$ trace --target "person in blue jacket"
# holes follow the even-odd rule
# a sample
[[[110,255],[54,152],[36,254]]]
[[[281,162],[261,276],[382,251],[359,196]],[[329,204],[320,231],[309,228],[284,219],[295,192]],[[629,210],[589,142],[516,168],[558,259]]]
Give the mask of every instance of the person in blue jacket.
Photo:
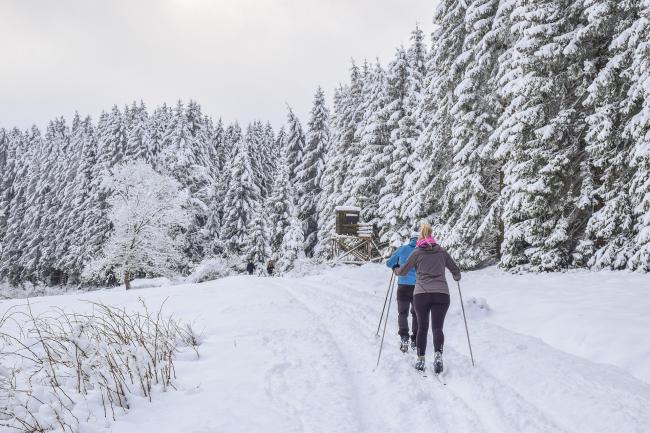
[[[400,276],[398,280],[397,301],[399,334],[401,338],[401,343],[400,350],[407,353],[409,346],[409,335],[408,316],[410,308],[411,320],[411,332],[410,341],[411,349],[415,351],[416,343],[416,337],[418,330],[418,325],[413,302],[413,294],[416,282],[416,273],[414,267],[404,276]],[[406,263],[409,256],[415,250],[418,237],[418,231],[412,233],[408,243],[399,247],[388,260],[386,264],[389,268],[393,269]]]

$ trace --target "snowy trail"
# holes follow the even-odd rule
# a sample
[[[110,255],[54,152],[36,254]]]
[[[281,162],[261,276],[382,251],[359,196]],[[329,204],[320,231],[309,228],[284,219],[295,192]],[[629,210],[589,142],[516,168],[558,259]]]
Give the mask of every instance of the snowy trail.
[[[491,319],[469,309],[469,323],[477,366],[471,368],[457,295],[452,292],[452,303],[445,326],[446,341],[445,356],[447,386],[443,386],[432,377],[422,378],[413,369],[414,353],[402,354],[397,347],[395,304],[393,300],[381,365],[375,368],[379,339],[374,336],[388,281],[388,270],[378,266],[327,270],[323,274],[296,278],[264,278],[241,276],[205,283],[127,291],[115,290],[35,299],[31,305],[37,312],[53,307],[78,310],[88,308],[87,299],[136,309],[139,297],[154,308],[167,298],[167,309],[203,330],[200,360],[185,351],[177,361],[178,391],[156,394],[152,402],[134,399],[129,412],[108,425],[100,416],[83,431],[120,433],[137,432],[175,433],[244,432],[372,433],[379,432],[565,433],[646,432],[650,430],[650,385],[620,368],[563,351],[534,336],[520,333],[499,324],[497,312]],[[16,300],[0,303],[1,310],[25,301]],[[468,286],[468,299],[472,294],[471,273]],[[518,327],[533,329],[528,323]]]
[[[426,414],[431,415],[428,423],[422,420],[409,427],[413,431],[428,431],[432,426],[438,431],[482,431],[486,432],[529,431],[564,431],[534,406],[524,401],[521,396],[485,372],[473,375],[470,380],[475,386],[478,382],[483,386],[469,389],[469,395],[463,392],[462,386],[467,384],[466,379],[453,374],[447,376],[452,380],[460,379],[460,383],[448,383],[448,387],[442,388],[432,380],[424,380],[412,372],[413,354],[405,355],[395,350],[395,337],[387,339],[382,365],[375,371],[374,376],[382,375],[383,390],[392,389],[396,398],[403,400],[403,413]],[[336,323],[336,329],[341,331],[340,339],[344,341],[370,340],[376,330],[369,324],[376,320],[376,302],[367,305],[362,309],[362,300],[348,295],[350,288],[343,282],[337,290],[331,290],[317,284],[305,284],[291,291],[294,295],[303,297],[303,302],[311,302],[321,309],[314,314],[329,318],[329,324]],[[349,355],[362,365],[375,367],[374,360],[377,350],[377,344],[366,344],[366,351],[360,351],[359,346],[350,348]],[[452,352],[452,364],[458,370],[466,371],[472,367],[468,360]],[[415,394],[423,407],[416,411],[410,407],[411,399],[403,390],[415,388]],[[384,421],[382,425],[367,431],[401,431],[405,425],[398,423],[391,429],[387,428],[388,422]],[[374,398],[376,389],[368,389],[367,398]],[[389,323],[394,325],[395,317],[391,314]],[[372,383],[373,377],[369,377],[367,383]],[[431,414],[431,408],[435,408],[435,413]],[[381,407],[380,402],[372,405]]]
[[[462,321],[456,296],[452,293],[452,308],[446,324],[446,359],[449,370],[444,405],[438,397],[434,400],[439,410],[456,414],[466,411],[464,418],[478,413],[483,427],[470,431],[540,431],[601,432],[624,431],[647,432],[650,425],[650,386],[634,378],[619,368],[593,362],[561,351],[549,346],[537,338],[529,337],[483,321],[470,321],[475,352],[478,356],[478,366],[473,370],[469,361]],[[337,308],[328,307],[324,314],[333,318],[332,322],[339,322],[341,314],[336,311],[347,311],[352,318],[349,326],[353,329],[362,325],[367,336],[374,334],[377,315],[384,299],[381,292],[372,297],[356,282],[340,281],[336,284],[304,284],[293,292],[309,292],[308,298],[322,305],[335,304]],[[397,344],[391,338],[382,369],[401,369],[396,363],[402,355],[389,346]],[[397,321],[393,310],[389,324]],[[365,362],[372,362],[370,355]],[[392,385],[399,389],[399,382]]]

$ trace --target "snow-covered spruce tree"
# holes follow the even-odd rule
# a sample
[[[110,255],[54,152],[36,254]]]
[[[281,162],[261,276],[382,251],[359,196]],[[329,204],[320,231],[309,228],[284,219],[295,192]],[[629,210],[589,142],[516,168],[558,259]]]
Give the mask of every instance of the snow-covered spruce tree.
[[[289,175],[291,182],[297,182],[298,168],[304,156],[305,136],[300,121],[291,108],[292,107],[287,107],[288,111],[287,118],[287,126],[286,149],[289,167]]]
[[[521,0],[513,13],[515,42],[502,89],[509,102],[493,135],[500,142],[495,156],[504,158],[504,187],[501,194],[504,205],[502,218],[505,232],[501,265],[507,268],[516,268],[523,265],[537,271],[553,271],[569,266],[584,216],[576,206],[580,193],[581,183],[580,162],[584,145],[582,134],[574,132],[584,130],[584,113],[576,109],[583,100],[589,80],[584,69],[584,52],[574,49],[571,31],[579,24],[580,8],[568,0],[542,0],[527,2]]]
[[[215,176],[214,181],[212,197],[215,197],[209,204],[207,225],[205,231],[207,238],[207,253],[214,255],[220,255],[225,254],[226,250],[225,242],[227,239],[223,238],[223,221],[226,209],[223,205],[223,201],[217,198],[225,198],[229,191],[229,186],[233,169],[233,164],[237,149],[243,139],[242,130],[237,122],[226,127],[223,134],[221,146],[220,155],[216,162],[219,164],[218,174]]]
[[[247,126],[245,137],[246,142],[249,149],[252,167],[255,182],[260,190],[261,197],[266,197],[270,188],[271,176],[272,173],[267,172],[269,165],[267,158],[268,154],[267,143],[265,143],[264,132],[264,125],[259,121],[254,121]]]
[[[108,215],[109,206],[107,200],[111,192],[103,182],[103,179],[110,175],[110,171],[121,157],[114,143],[108,140],[106,134],[100,139],[100,131],[108,129],[108,113],[101,113],[97,126],[88,138],[82,150],[79,170],[77,172],[78,192],[78,212],[82,222],[74,236],[73,245],[77,252],[77,263],[84,263],[93,257],[98,257],[111,231],[111,225]]]
[[[54,269],[54,265],[58,241],[62,241],[61,225],[57,213],[63,207],[70,209],[70,204],[64,202],[63,198],[65,181],[69,177],[68,172],[74,170],[77,160],[67,161],[67,153],[69,149],[70,132],[63,118],[58,118],[49,123],[44,136],[40,140],[40,134],[33,134],[38,138],[35,144],[40,148],[34,159],[34,169],[30,174],[30,186],[27,199],[29,204],[25,217],[28,224],[27,228],[23,235],[25,244],[22,250],[21,265],[25,274],[30,275],[31,281],[43,281],[50,284],[59,282],[60,273]]]
[[[9,206],[13,189],[17,161],[16,149],[17,141],[14,137],[15,134],[20,133],[16,130],[13,131],[0,128],[0,258],[2,254],[2,241],[6,234],[7,225],[7,221],[9,217],[10,210]]]
[[[225,149],[225,133],[226,133],[222,119],[220,117],[214,124],[211,118],[206,118],[206,122],[211,124],[211,127],[208,129],[211,133],[209,138],[208,153],[211,162],[212,174],[213,179],[216,179],[224,168],[226,156]]]
[[[402,181],[401,192],[396,198],[394,206],[398,211],[400,226],[397,231],[401,236],[405,237],[409,235],[413,220],[409,211],[413,206],[413,201],[417,199],[417,195],[407,186],[409,177],[415,173],[419,162],[416,153],[418,141],[424,129],[424,125],[420,111],[423,101],[426,72],[426,65],[427,49],[424,43],[424,34],[417,25],[411,36],[411,44],[407,51],[408,74],[407,79],[407,94],[404,104],[404,115],[398,124],[399,129],[397,133],[399,138],[394,149],[394,160],[403,161],[394,167],[399,173],[396,179],[401,177]]]
[[[0,255],[0,279],[6,279],[10,284],[15,285],[26,281],[20,267],[19,262],[22,252],[23,231],[26,227],[20,227],[26,224],[25,216],[28,205],[27,199],[31,161],[36,148],[30,146],[31,141],[28,133],[24,133],[16,129],[12,129],[7,135],[7,161],[6,170],[2,174],[2,204],[3,222]]]
[[[427,71],[427,61],[428,53],[426,45],[424,41],[424,33],[417,24],[416,27],[412,32],[410,37],[411,43],[407,50],[407,57],[409,68],[409,78],[411,89],[411,91],[421,96],[423,92],[423,88]]]
[[[385,157],[384,147],[389,144],[386,113],[383,109],[386,102],[386,74],[378,59],[363,82],[361,101],[359,111],[362,115],[355,134],[355,140],[359,142],[360,152],[354,161],[354,165],[351,170],[354,175],[350,180],[350,204],[361,207],[363,221],[379,226],[381,215],[378,208],[381,188],[384,183],[388,168]],[[331,219],[333,215],[327,215]]]
[[[337,145],[341,143],[331,134],[328,148],[325,153],[325,169],[322,176],[320,185],[321,191],[317,206],[318,220],[318,230],[317,237],[319,240],[314,251],[314,255],[319,258],[324,259],[328,258],[331,250],[329,247],[330,238],[334,228],[335,221],[334,210],[341,199],[340,189],[342,178],[338,170],[341,161],[339,153],[342,149]],[[337,131],[335,118],[340,110],[340,105],[342,102],[342,87],[335,90],[333,103],[334,107],[332,115],[330,118],[330,129],[333,134]]]
[[[297,169],[297,180],[299,217],[303,224],[305,235],[305,252],[308,257],[313,256],[314,249],[318,241],[317,234],[318,227],[317,214],[317,205],[321,191],[321,178],[324,171],[325,157],[325,152],[328,146],[329,136],[329,115],[325,100],[324,91],[319,87],[315,95],[308,125],[302,160]]]
[[[452,121],[450,111],[454,103],[454,91],[461,79],[461,70],[458,66],[465,36],[464,18],[467,6],[465,0],[444,0],[439,4],[434,17],[434,23],[438,26],[431,36],[432,45],[427,63],[427,70],[422,98],[416,114],[419,123],[423,129],[408,162],[414,168],[404,180],[403,195],[409,199],[404,201],[400,210],[403,219],[413,222],[426,219],[436,227],[436,232],[440,232],[440,221],[436,218],[440,208],[440,200],[444,190],[446,169],[451,158],[450,142]]]
[[[59,282],[64,284],[71,275],[74,281],[81,271],[81,267],[75,266],[75,257],[78,253],[75,243],[75,233],[82,224],[77,200],[78,192],[77,178],[83,162],[82,154],[85,143],[88,139],[88,134],[93,132],[90,119],[82,120],[78,113],[74,114],[70,134],[68,147],[61,150],[57,162],[60,166],[55,170],[59,175],[56,181],[60,199],[59,204],[56,208],[54,217],[57,222],[56,244],[53,256],[53,266],[60,275]]]
[[[15,159],[15,148],[10,140],[8,131],[0,127],[0,258],[2,254],[2,239],[5,237],[7,220],[9,212],[8,206],[12,187],[16,160]]]
[[[121,111],[114,105],[110,113],[101,113],[97,128],[97,134],[98,146],[101,150],[97,154],[102,158],[97,162],[104,167],[112,167],[122,160],[126,146],[128,135],[123,115]]]
[[[630,70],[633,84],[630,93],[629,111],[632,115],[625,128],[625,136],[630,138],[634,143],[631,156],[631,161],[634,171],[629,188],[629,192],[633,204],[634,224],[634,251],[628,263],[628,269],[650,272],[650,0],[642,0],[640,4],[640,15],[633,25],[632,34],[628,43],[635,47],[633,64]]]
[[[25,183],[22,200],[22,209],[17,209],[22,221],[13,221],[8,230],[14,235],[7,239],[6,249],[10,253],[13,249],[15,261],[11,264],[20,280],[35,283],[39,281],[38,269],[42,255],[39,241],[43,238],[40,230],[43,226],[41,222],[42,217],[41,212],[46,206],[47,199],[49,195],[51,183],[46,180],[51,171],[46,169],[48,164],[52,162],[49,158],[52,154],[52,149],[48,146],[51,142],[45,139],[39,130],[34,126],[24,137],[27,143],[28,153],[23,163],[27,164],[28,168],[25,172],[24,179],[21,183]],[[47,128],[52,128],[52,121]]]
[[[597,44],[601,55],[587,63],[594,69],[600,67],[601,58],[609,59],[588,88],[588,95],[583,105],[589,110],[585,138],[586,142],[582,193],[578,206],[593,211],[586,225],[585,233],[574,254],[574,260],[577,265],[587,265],[596,269],[608,268],[621,269],[626,266],[633,249],[633,226],[632,205],[628,189],[632,174],[630,163],[632,142],[623,132],[627,115],[628,92],[631,85],[631,76],[627,72],[633,60],[634,47],[629,44],[633,32],[631,26],[638,15],[638,6],[635,2],[603,0],[584,0],[585,25],[577,32],[576,38],[580,46]]]
[[[331,119],[331,144],[328,164],[330,165],[325,182],[332,182],[329,188],[329,195],[332,206],[332,216],[334,206],[352,203],[351,190],[355,175],[352,170],[360,153],[360,148],[356,133],[357,128],[362,115],[359,109],[361,102],[362,87],[364,79],[364,72],[352,61],[350,72],[350,85],[339,88],[336,92]]]
[[[208,204],[206,224],[203,229],[203,236],[206,240],[205,251],[206,256],[218,255],[222,253],[220,246],[219,233],[223,211],[221,203],[214,198],[225,196],[228,181],[227,172],[229,169],[227,158],[226,141],[226,131],[220,118],[211,130],[209,150],[210,158],[212,162],[211,167],[212,171],[211,176],[213,180],[212,191],[211,195],[212,199]]]
[[[280,254],[277,266],[280,271],[286,271],[292,269],[296,261],[305,258],[304,247],[304,243],[305,235],[303,229],[303,225],[299,218],[299,213],[295,198],[294,185],[288,184],[288,207],[287,211],[288,215],[287,227],[283,236],[280,250]]]
[[[286,130],[284,125],[282,125],[279,130],[274,140],[274,145],[272,149],[271,156],[274,162],[274,174],[279,168],[279,158],[281,158],[286,148],[287,142],[287,135]]]
[[[272,257],[279,257],[281,254],[282,242],[289,225],[290,219],[289,209],[293,197],[291,197],[292,190],[289,178],[289,170],[286,152],[282,150],[278,161],[278,165],[271,192],[265,202],[264,208],[268,213],[268,221],[267,223],[270,252]]]
[[[389,168],[386,172],[385,182],[380,191],[379,208],[378,213],[383,216],[380,222],[382,233],[381,241],[386,241],[395,246],[400,244],[410,229],[410,224],[402,219],[400,198],[404,192],[403,184],[407,173],[411,171],[408,163],[408,159],[413,149],[416,134],[415,123],[410,116],[405,122],[401,122],[407,117],[406,104],[409,97],[409,65],[405,48],[399,48],[388,69],[386,83],[386,104],[383,108],[387,131],[389,135],[389,144],[383,147],[383,159]],[[414,94],[409,108],[415,109],[416,98]]]
[[[249,241],[249,248],[246,254],[247,258],[258,263],[264,263],[270,257],[269,232],[267,227],[268,221],[268,213],[267,209],[259,206],[254,211],[250,226],[248,230],[250,236]]]
[[[170,276],[175,274],[183,267],[185,259],[182,250],[184,244],[183,229],[190,224],[190,216],[187,210],[188,198],[181,190],[181,185],[171,177],[159,174],[143,161],[136,161],[116,166],[111,175],[103,180],[107,188],[113,192],[108,202],[110,206],[109,216],[113,229],[100,257],[94,258],[87,266],[83,274],[87,280],[96,282],[107,281],[107,276],[112,275],[119,281],[123,281],[128,290],[131,280],[136,276]]]
[[[338,125],[345,128],[340,131],[345,132],[347,127],[347,134],[352,134],[346,152],[346,158],[344,162],[347,167],[346,171],[351,175],[342,176],[337,187],[341,193],[340,202],[350,205],[357,205],[354,195],[354,191],[357,184],[357,169],[360,164],[359,159],[363,150],[359,141],[360,137],[357,132],[363,119],[363,97],[364,88],[371,77],[371,67],[365,59],[361,67],[356,66],[354,62],[352,68],[350,80],[358,83],[353,93],[345,93],[346,89],[352,91],[352,87],[342,88],[341,96],[345,96],[345,98],[340,98],[339,104],[335,104],[334,109],[340,108],[339,112],[334,114],[331,118],[334,125]],[[344,133],[332,137],[337,140],[344,137]],[[333,126],[332,131],[337,133],[337,128]],[[345,124],[338,121],[346,119]]]
[[[100,179],[93,179],[93,172],[95,167],[97,146],[94,129],[90,117],[81,120],[77,128],[73,128],[71,140],[74,147],[79,149],[79,159],[75,177],[71,182],[73,186],[73,191],[70,197],[71,213],[68,217],[71,231],[65,235],[69,237],[70,246],[67,253],[59,258],[56,266],[68,276],[68,283],[78,283],[85,263],[99,253],[101,247],[93,239],[96,235],[92,229],[98,226],[97,219],[103,216],[101,210],[102,201],[98,200],[93,187],[98,185]]]
[[[148,123],[148,115],[145,104],[141,101],[138,106],[134,101],[129,110],[131,119],[127,134],[126,148],[124,157],[128,161],[130,161],[141,158],[146,161],[146,160],[150,159],[150,152],[147,146],[146,134]]]
[[[353,61],[350,74],[350,84],[336,89],[333,102],[333,108],[330,119],[330,143],[325,158],[325,170],[321,179],[321,196],[318,202],[317,210],[318,214],[318,243],[315,251],[315,255],[322,258],[328,257],[330,253],[329,243],[331,235],[334,231],[335,217],[334,208],[339,205],[348,204],[352,206],[361,195],[355,195],[357,180],[357,170],[361,165],[359,160],[362,149],[357,132],[364,113],[361,109],[363,85],[370,76],[370,72],[366,66],[361,71]]]
[[[273,182],[273,175],[277,168],[277,159],[279,154],[278,141],[274,130],[270,122],[267,122],[262,133],[262,141],[263,145],[262,152],[263,153],[262,170],[266,175],[267,189],[270,190]]]
[[[241,136],[234,149],[234,158],[231,165],[229,180],[227,191],[222,203],[224,210],[219,238],[223,241],[226,253],[242,257],[250,251],[253,240],[249,231],[252,225],[256,210],[260,203],[260,191],[255,182],[248,146],[245,139]]]
[[[468,3],[464,24],[466,33],[460,57],[464,61],[457,66],[462,70],[462,78],[454,90],[455,98],[449,112],[452,124],[450,141],[452,157],[446,170],[445,190],[440,198],[439,236],[441,241],[462,268],[475,268],[489,261],[497,261],[499,252],[499,229],[498,216],[492,206],[499,195],[500,179],[499,161],[492,160],[490,153],[486,151],[486,145],[502,109],[496,94],[497,60],[507,46],[500,36],[500,29],[494,26],[499,0],[476,0]]]
[[[147,153],[143,155],[145,161],[149,163],[154,169],[158,169],[159,161],[166,130],[172,115],[170,108],[164,104],[160,107],[157,107],[149,117],[145,127],[143,141],[144,151]]]
[[[174,110],[173,115],[165,133],[161,154],[162,172],[175,177],[190,194],[191,212],[193,220],[188,228],[186,253],[192,261],[197,262],[203,257],[205,248],[208,241],[203,236],[203,230],[208,218],[208,207],[212,198],[213,184],[211,165],[208,148],[209,144],[209,133],[206,128],[200,106],[192,100],[185,108],[179,100]]]

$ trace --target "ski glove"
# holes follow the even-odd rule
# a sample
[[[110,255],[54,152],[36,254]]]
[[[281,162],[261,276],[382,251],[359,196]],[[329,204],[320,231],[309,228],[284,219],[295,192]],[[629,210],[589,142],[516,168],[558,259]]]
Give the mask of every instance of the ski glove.
[[[460,272],[458,275],[454,275],[453,277],[455,281],[460,281],[461,277],[461,276]]]
[[[396,265],[393,265],[392,269],[395,270],[395,269],[400,267],[400,265],[398,264],[394,264]]]

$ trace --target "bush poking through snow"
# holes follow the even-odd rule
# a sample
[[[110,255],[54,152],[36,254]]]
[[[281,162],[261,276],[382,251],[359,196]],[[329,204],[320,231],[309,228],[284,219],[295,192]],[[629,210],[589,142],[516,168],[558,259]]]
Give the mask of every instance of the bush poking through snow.
[[[97,418],[115,420],[117,415],[128,410],[130,398],[138,396],[151,400],[153,391],[174,389],[175,372],[174,361],[177,352],[184,347],[190,348],[198,354],[197,348],[199,339],[190,326],[162,314],[162,308],[152,313],[141,299],[142,311],[130,312],[100,303],[93,303],[90,313],[68,313],[57,309],[35,316],[29,304],[25,310],[12,309],[0,318],[0,426],[23,432],[80,432],[85,423]]]
[[[487,302],[484,298],[478,297],[471,297],[466,299],[464,303],[467,316],[476,319],[485,317],[491,314],[491,309]]]
[[[243,268],[245,264],[239,257],[234,256],[229,258],[211,257],[204,259],[197,265],[192,273],[187,277],[187,281],[193,283],[198,283],[218,279],[237,273],[238,273],[237,268]]]

